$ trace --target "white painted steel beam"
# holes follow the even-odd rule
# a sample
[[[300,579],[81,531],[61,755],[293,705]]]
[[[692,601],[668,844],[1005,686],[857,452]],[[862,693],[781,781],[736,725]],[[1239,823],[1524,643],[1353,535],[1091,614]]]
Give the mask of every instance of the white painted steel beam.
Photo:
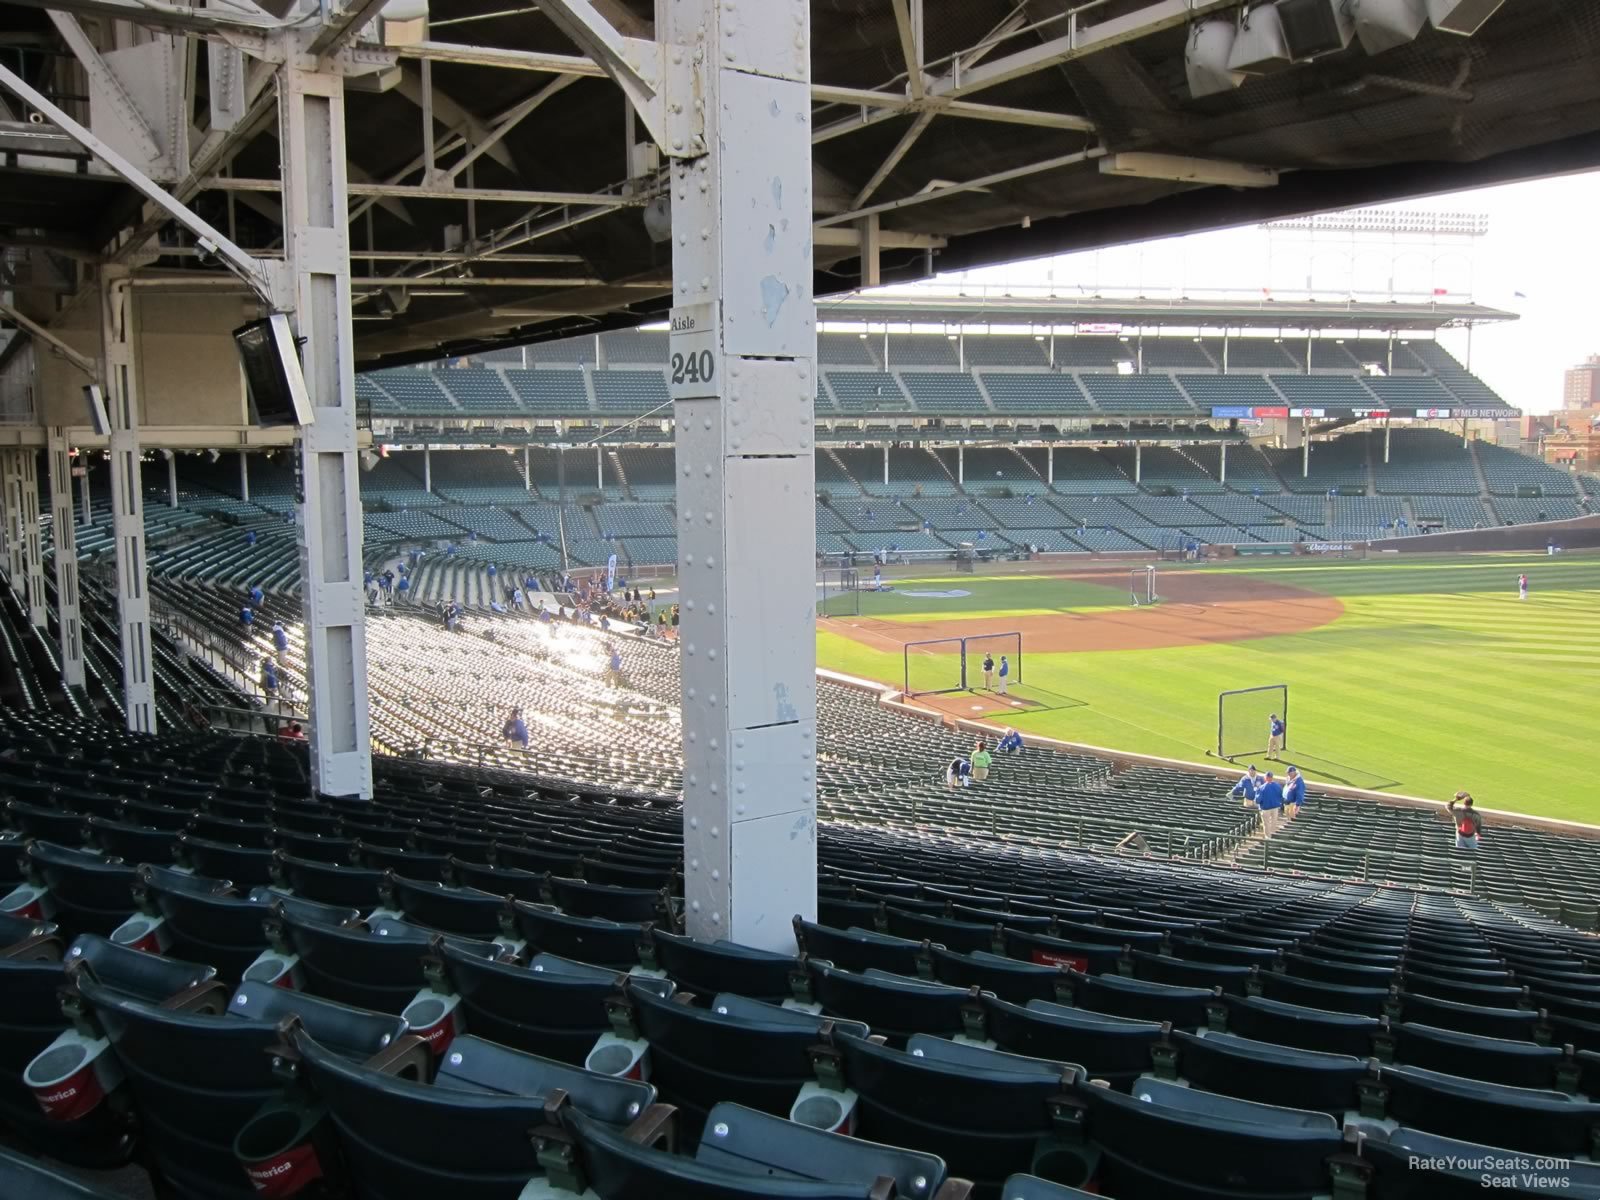
[[[816,913],[813,396],[816,378],[816,308],[812,293],[809,0],[767,0],[758,8],[713,0],[681,0],[665,7],[661,36],[676,42],[704,38],[705,155],[671,163],[674,301],[669,353],[670,392],[676,404],[684,751],[685,886],[687,930],[698,940],[725,938],[766,949],[794,951],[791,917]],[[668,91],[668,102],[693,99]]]
[[[118,608],[125,709],[128,728],[134,732],[157,733],[141,471],[140,418],[137,310],[126,268],[108,264],[102,267],[99,292],[102,340],[102,369],[106,406],[111,426],[109,449]]]
[[[372,777],[362,575],[362,537],[351,307],[343,77],[331,69],[309,70],[291,62],[278,70],[281,163],[286,259],[275,290],[278,308],[291,309],[315,421],[300,430],[298,528],[307,637],[310,748],[313,792],[321,795],[372,798]]]
[[[56,586],[58,628],[62,677],[64,685],[81,688],[85,686],[85,668],[81,624],[76,537],[76,517],[72,487],[70,446],[65,429],[59,426],[49,428],[47,442],[47,468],[52,515],[53,563]]]
[[[223,234],[152,181],[119,153],[76,121],[7,67],[0,65],[0,87],[4,87],[42,113],[61,130],[71,136],[120,177],[196,236],[212,244],[221,260],[258,290],[264,290],[265,280],[262,263],[245,253]]]

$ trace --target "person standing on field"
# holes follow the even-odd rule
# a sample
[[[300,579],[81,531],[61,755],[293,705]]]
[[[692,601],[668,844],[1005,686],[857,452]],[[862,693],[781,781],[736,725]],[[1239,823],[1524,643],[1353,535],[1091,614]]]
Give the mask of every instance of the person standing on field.
[[[1518,581],[1519,599],[1525,602],[1528,597],[1529,587],[1528,575],[1524,574],[1519,574]]]
[[[982,668],[984,679],[984,690],[993,690],[993,681],[994,661],[991,654],[986,653],[982,663]]]
[[[1010,669],[1007,656],[1002,655],[999,662],[998,671],[998,695],[1008,695],[1008,680]]]
[[[1269,743],[1267,757],[1276,760],[1284,747],[1286,728],[1285,722],[1275,713],[1269,717]]]

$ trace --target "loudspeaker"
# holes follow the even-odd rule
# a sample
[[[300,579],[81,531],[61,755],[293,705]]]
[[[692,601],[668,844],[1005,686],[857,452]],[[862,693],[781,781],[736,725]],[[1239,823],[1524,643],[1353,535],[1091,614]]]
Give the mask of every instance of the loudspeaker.
[[[1233,19],[1214,19],[1196,23],[1191,28],[1185,59],[1190,94],[1196,98],[1228,91],[1242,85],[1246,75],[1228,69],[1228,62],[1239,29]]]
[[[233,330],[233,335],[247,382],[253,424],[264,426],[289,425],[305,426],[313,423],[314,415],[305,383],[295,339],[284,314],[276,313]]]
[[[111,428],[102,390],[98,385],[85,385],[83,391],[87,418],[90,426],[94,433],[101,436],[109,436]]]
[[[1354,23],[1356,36],[1367,53],[1374,55],[1410,42],[1416,38],[1428,20],[1424,0],[1351,0],[1351,13]]]
[[[1241,20],[1237,35],[1227,61],[1228,70],[1248,74],[1269,74],[1284,70],[1293,65],[1293,57],[1288,46],[1279,12],[1273,4],[1263,4],[1250,9]]]
[[[1502,5],[1505,0],[1427,0],[1428,14],[1434,26],[1440,30],[1465,36],[1472,36],[1487,22]]]
[[[1277,7],[1285,38],[1294,60],[1307,60],[1346,49],[1353,37],[1353,25],[1349,13],[1349,0],[1278,0]]]

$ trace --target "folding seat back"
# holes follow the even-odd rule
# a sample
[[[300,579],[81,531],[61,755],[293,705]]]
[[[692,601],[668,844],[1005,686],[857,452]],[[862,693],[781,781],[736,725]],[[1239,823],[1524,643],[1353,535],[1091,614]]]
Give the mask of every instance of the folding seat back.
[[[446,855],[426,854],[406,847],[394,848],[361,841],[357,843],[357,858],[360,865],[374,869],[393,872],[402,877],[415,881],[442,882],[449,861]]]
[[[1115,928],[1105,925],[1086,922],[1058,921],[1053,934],[1065,939],[1095,944],[1119,947],[1128,946],[1157,951],[1167,942],[1170,934],[1156,930]]]
[[[1093,1194],[1074,1187],[1048,1181],[1032,1175],[1017,1174],[1007,1179],[1000,1192],[1001,1200],[1090,1200]]]
[[[1180,1078],[1207,1091],[1264,1104],[1342,1114],[1358,1107],[1358,1085],[1367,1073],[1367,1062],[1361,1058],[1274,1045],[1225,1033],[1207,1032],[1203,1036],[1174,1030],[1168,1041],[1154,1048],[1157,1078]]]
[[[1259,1196],[1306,1197],[1331,1192],[1329,1160],[1342,1151],[1341,1127],[1332,1115],[1254,1103],[1204,1092],[1149,1078],[1140,1078],[1127,1096],[1097,1085],[1079,1086],[1078,1094],[1088,1105],[1088,1135],[1103,1154],[1098,1181],[1104,1194],[1128,1197],[1209,1195],[1232,1197]]]
[[[1494,1038],[1533,1041],[1540,1022],[1540,1015],[1536,1011],[1513,1008],[1498,1008],[1407,993],[1402,996],[1400,1010],[1405,1021]]]
[[[863,971],[874,968],[909,976],[920,975],[924,955],[922,943],[858,928],[843,930],[808,922],[796,917],[794,922],[797,944],[808,958],[827,962],[844,970]]]
[[[1074,1110],[1061,1103],[1084,1072],[1080,1066],[1031,1058],[921,1035],[912,1036],[902,1051],[859,1037],[832,1031],[812,1053],[820,1074],[842,1079],[860,1098],[856,1134],[866,1139],[940,1154],[951,1171],[988,1193],[1014,1172],[1032,1169],[1049,1174],[1068,1174],[1067,1182],[1082,1182],[1087,1173],[1088,1159],[1069,1140],[1077,1134]],[[1058,1119],[1067,1125],[1058,1131]]]
[[[1488,984],[1423,974],[1417,971],[1406,971],[1402,987],[1407,994],[1493,1008],[1514,1009],[1529,1001],[1529,988],[1508,984]]]
[[[122,822],[100,817],[91,817],[86,822],[86,838],[89,845],[101,854],[135,864],[171,865],[180,835],[172,831]]]
[[[435,988],[459,996],[464,1027],[483,1038],[561,1062],[581,1065],[600,1036],[612,1028],[605,1005],[623,978],[615,970],[573,962],[548,954],[535,955],[526,966],[500,962],[446,942],[434,948],[446,988],[436,983]]]
[[[935,946],[930,948],[934,978],[939,982],[963,988],[976,987],[1017,1004],[1024,1004],[1033,999],[1055,1001],[1057,985],[1066,978],[1067,967],[1038,965],[979,951],[968,954],[957,953]]]
[[[515,868],[499,867],[452,858],[447,872],[454,884],[502,896],[509,896],[532,903],[548,903],[547,888],[548,876]]]
[[[1084,974],[1116,974],[1128,959],[1124,947],[1073,941],[1049,935],[1018,930],[1007,926],[1001,932],[1005,953],[1008,957],[1040,965],[1064,966]]]
[[[156,932],[164,953],[216,965],[219,974],[230,981],[240,980],[269,943],[264,923],[275,905],[296,916],[337,924],[352,920],[358,915],[353,911],[256,889],[247,896],[201,895],[173,886],[146,869],[142,872],[139,886],[144,910],[162,919],[162,924]]]
[[[949,919],[903,909],[890,904],[885,909],[888,932],[893,936],[918,941],[926,940],[960,953],[976,951],[993,952],[996,936],[995,925]]]
[[[698,942],[686,936],[652,927],[640,942],[640,961],[646,968],[662,970],[682,988],[702,996],[731,993],[757,1000],[779,1002],[790,996],[790,977],[800,964],[796,957],[745,947],[729,941]]]
[[[437,934],[397,922],[337,925],[303,917],[282,908],[265,916],[265,930],[272,949],[283,958],[278,982],[337,1002],[377,1012],[401,1014],[427,983],[424,965]],[[459,939],[464,951],[488,957],[498,956],[499,948],[492,943]]]
[[[1389,1066],[1372,1069],[1382,1090],[1384,1114],[1408,1126],[1441,1135],[1454,1136],[1542,1156],[1564,1158],[1593,1154],[1600,1149],[1600,1102],[1582,1102],[1560,1092],[1503,1086],[1406,1066]]]
[[[581,1168],[581,1181],[607,1200],[865,1200],[877,1196],[929,1197],[933,1200],[958,1200],[970,1195],[970,1188],[947,1178],[943,1162],[934,1156],[883,1146],[806,1127],[729,1103],[714,1108],[693,1159],[662,1149],[673,1110],[657,1105],[632,1129],[621,1131],[604,1126],[580,1113],[562,1113],[559,1118]]]
[[[397,1077],[346,1060],[297,1027],[288,1030],[287,1049],[305,1086],[327,1109],[365,1200],[411,1200],[423,1196],[449,1197],[453,1200],[501,1200],[521,1194],[528,1181],[543,1174],[535,1140],[528,1136],[544,1124],[546,1103],[559,1091],[572,1107],[603,1125],[623,1126],[650,1106],[655,1092],[648,1084],[605,1077],[467,1037],[455,1040],[433,1086]]]
[[[233,1140],[260,1105],[281,1090],[268,1053],[277,1040],[276,1023],[292,1013],[343,1054],[363,1059],[388,1047],[405,1033],[405,1023],[396,1017],[368,1013],[259,983],[245,983],[230,997],[220,986],[176,1008],[129,997],[97,981],[90,972],[75,973],[75,994],[97,1031],[108,1039],[125,1074],[155,1168],[181,1194],[194,1200],[254,1196],[258,1191],[233,1154]]]
[[[69,809],[35,805],[16,800],[5,803],[4,810],[7,823],[26,839],[38,839],[66,848],[80,847],[85,841],[88,831],[88,815]]]
[[[1172,954],[1190,962],[1206,962],[1239,966],[1260,966],[1264,969],[1270,965],[1280,952],[1269,947],[1256,947],[1231,943],[1220,938],[1226,935],[1218,935],[1218,940],[1202,940],[1190,937],[1174,937],[1171,942]]]
[[[1162,1028],[1158,1023],[1133,1020],[1036,1000],[1021,1006],[986,995],[967,1007],[967,1036],[978,1041],[991,1040],[1007,1052],[1030,1057],[1079,1064],[1091,1078],[1103,1079],[1122,1090],[1151,1068],[1151,1047],[1161,1038]]]
[[[555,873],[569,876],[577,869],[578,855],[565,850],[544,846],[520,845],[502,840],[492,843],[491,862],[499,867],[523,870],[542,875]]]
[[[1367,1057],[1373,1053],[1373,1039],[1382,1026],[1379,1018],[1312,1008],[1259,997],[1221,997],[1221,1008],[1212,1007],[1209,1028],[1236,1034],[1248,1039],[1327,1053]]]
[[[1191,988],[1219,989],[1230,994],[1243,995],[1252,971],[1252,967],[1190,960],[1170,955],[1153,954],[1146,951],[1134,950],[1130,955],[1134,968],[1134,978],[1148,982]]]
[[[1562,1047],[1541,1045],[1525,1041],[1490,1038],[1412,1023],[1399,1023],[1378,1036],[1379,1057],[1405,1065],[1508,1086],[1573,1091],[1576,1086],[1571,1077],[1577,1073],[1577,1065]]]
[[[1386,965],[1365,965],[1346,960],[1322,958],[1314,954],[1289,951],[1282,954],[1281,963],[1283,973],[1299,979],[1331,984],[1373,988],[1387,988],[1397,981],[1396,970]]]
[[[106,860],[95,854],[35,840],[26,849],[30,882],[9,895],[0,909],[23,919],[45,919],[57,923],[67,935],[86,933],[109,935],[133,910],[132,886],[135,879],[135,868],[125,863]]]
[[[280,849],[273,854],[271,862],[271,882],[278,888],[286,889],[301,898],[366,912],[377,908],[381,902],[380,887],[385,873],[372,869],[297,857]]]
[[[979,994],[976,989],[961,989],[873,970],[858,974],[808,960],[803,978],[809,989],[796,999],[812,998],[829,1015],[863,1023],[898,1047],[916,1032],[952,1036],[963,1031],[963,1006]]]
[[[1213,998],[1213,988],[1174,986],[1111,975],[1091,976],[1070,972],[1062,993],[1073,1005],[1094,1011],[1135,1020],[1166,1021],[1178,1028],[1195,1029],[1204,1026],[1207,1020],[1207,1006]]]
[[[272,851],[258,847],[248,847],[211,841],[192,834],[184,834],[180,836],[173,855],[180,865],[204,877],[229,880],[240,888],[245,889],[270,883]]]
[[[693,1139],[710,1109],[723,1099],[778,1116],[789,1114],[802,1088],[813,1078],[810,1054],[825,1027],[845,1028],[865,1038],[868,1027],[856,1022],[838,1022],[755,1000],[724,995],[714,997],[709,1008],[695,1007],[682,996],[664,996],[633,978],[608,1002],[614,1025],[626,1024],[649,1045],[649,1078],[680,1111],[684,1136]]]
[[[116,1194],[83,1183],[42,1161],[0,1149],[0,1196],[15,1197],[19,1200],[117,1200]]]
[[[1376,1018],[1384,1014],[1386,1002],[1391,998],[1391,988],[1317,982],[1274,972],[1259,972],[1252,978],[1251,991],[1270,999],[1291,1004]]]
[[[528,943],[529,950],[554,954],[560,957],[597,966],[627,970],[637,965],[638,943],[646,926],[642,924],[619,923],[606,920],[569,916],[552,907],[517,901],[512,906],[511,920],[506,932],[515,934]]]
[[[187,815],[183,823],[175,828],[186,828],[197,836],[207,840],[259,849],[270,849],[275,828],[269,822],[226,819],[200,813]],[[162,819],[149,811],[148,806],[138,809],[130,805],[127,810],[129,819],[137,819],[149,824],[162,824]]]
[[[1466,1200],[1487,1195],[1525,1197],[1600,1197],[1600,1164],[1576,1162],[1530,1162],[1499,1147],[1499,1143],[1478,1144],[1402,1126],[1383,1138],[1364,1138],[1360,1145],[1361,1156],[1374,1170],[1375,1177],[1370,1195],[1376,1200]]]
[[[500,931],[506,902],[504,897],[472,888],[451,887],[441,883],[406,878],[390,871],[379,886],[384,909],[393,915],[434,930],[477,938],[491,937]]]
[[[605,858],[589,857],[582,861],[583,878],[591,884],[657,891],[664,888],[671,894],[681,894],[681,851],[674,858],[649,860],[612,854]]]
[[[351,864],[357,855],[357,842],[351,838],[329,836],[278,828],[273,837],[273,848],[296,858],[333,864]]]

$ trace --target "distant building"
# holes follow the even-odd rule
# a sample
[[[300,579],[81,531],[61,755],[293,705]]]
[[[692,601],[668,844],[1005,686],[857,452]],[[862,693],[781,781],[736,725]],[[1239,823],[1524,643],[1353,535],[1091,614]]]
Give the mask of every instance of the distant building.
[[[1584,363],[1567,370],[1565,374],[1562,408],[1566,410],[1583,410],[1600,408],[1600,355],[1590,355]]]

